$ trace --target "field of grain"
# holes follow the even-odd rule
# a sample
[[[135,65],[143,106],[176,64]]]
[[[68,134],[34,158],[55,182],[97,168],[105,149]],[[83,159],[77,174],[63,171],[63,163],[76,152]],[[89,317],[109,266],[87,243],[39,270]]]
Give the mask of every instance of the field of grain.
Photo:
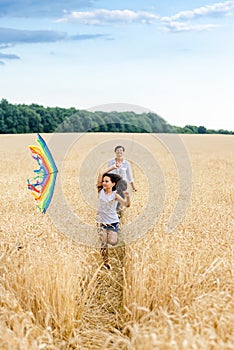
[[[57,135],[53,142],[51,134],[42,135],[52,148],[59,170],[55,193],[50,208],[45,215],[37,211],[34,199],[27,189],[27,178],[32,178],[36,163],[31,157],[28,146],[35,143],[36,135],[0,135],[1,169],[0,188],[1,192],[0,213],[0,350],[65,350],[72,349],[175,350],[200,349],[225,350],[234,348],[234,143],[234,137],[226,135],[179,135],[174,147],[168,148],[166,143],[153,135],[133,134],[88,134],[82,135]],[[103,268],[96,233],[95,218],[97,198],[95,184],[97,172],[114,155],[113,149],[116,144],[126,145],[126,158],[131,161],[135,180],[138,191],[131,194],[133,204],[123,213],[119,245],[110,251],[111,272]],[[181,205],[168,232],[168,225],[179,200]],[[178,139],[182,141],[184,149],[179,149]]]

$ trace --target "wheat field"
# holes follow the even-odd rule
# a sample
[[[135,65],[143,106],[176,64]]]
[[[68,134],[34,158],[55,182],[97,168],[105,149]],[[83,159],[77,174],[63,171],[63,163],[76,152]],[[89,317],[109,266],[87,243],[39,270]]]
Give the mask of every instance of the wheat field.
[[[191,173],[187,172],[187,178],[182,180],[181,193],[179,187],[181,179],[188,169],[183,169],[180,175],[173,155],[177,150],[169,150],[157,137],[147,134],[87,134],[80,136],[75,134],[74,141],[62,156],[66,135],[58,135],[56,159],[59,165],[59,175],[56,190],[47,214],[38,213],[32,194],[27,189],[27,178],[33,177],[33,170],[37,167],[29,152],[28,145],[35,144],[36,135],[1,135],[0,224],[0,350],[65,350],[72,349],[175,350],[200,349],[225,350],[234,349],[234,137],[227,135],[177,135],[186,148],[178,157],[183,158],[187,151]],[[113,149],[116,144],[126,145],[126,159],[130,160],[137,189],[136,193],[130,192],[132,200],[131,207],[125,210],[121,219],[120,245],[110,250],[111,271],[104,269],[97,241],[95,221],[96,209],[96,197],[95,180],[97,173],[114,154]],[[179,197],[183,197],[184,211],[179,212],[178,223],[168,232],[168,224]],[[45,140],[50,143],[52,135],[42,134]],[[191,183],[187,190],[185,184]],[[57,222],[64,226],[60,229]]]

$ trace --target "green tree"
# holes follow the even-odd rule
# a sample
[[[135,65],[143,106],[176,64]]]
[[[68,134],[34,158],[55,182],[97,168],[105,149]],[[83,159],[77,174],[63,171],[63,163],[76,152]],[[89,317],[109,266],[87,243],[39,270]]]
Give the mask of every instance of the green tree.
[[[206,134],[207,132],[206,128],[203,126],[199,126],[197,129],[198,134]]]

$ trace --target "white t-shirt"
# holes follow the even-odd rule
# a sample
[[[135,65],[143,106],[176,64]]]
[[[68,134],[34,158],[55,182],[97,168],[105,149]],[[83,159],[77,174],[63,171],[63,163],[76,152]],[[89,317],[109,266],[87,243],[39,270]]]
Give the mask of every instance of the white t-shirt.
[[[104,189],[101,189],[100,193],[99,191],[98,202],[97,223],[111,224],[114,223],[119,222],[119,218],[116,211],[117,206],[118,202],[116,198],[115,199],[116,193],[116,191],[113,191],[111,195],[106,195]]]
[[[124,180],[130,183],[134,182],[133,181],[133,178],[130,164],[127,160],[123,160],[123,162],[121,162],[119,167],[117,169],[113,169],[110,173],[114,173],[120,175],[123,179]],[[116,164],[116,159],[111,159],[108,163],[108,168],[115,164]]]

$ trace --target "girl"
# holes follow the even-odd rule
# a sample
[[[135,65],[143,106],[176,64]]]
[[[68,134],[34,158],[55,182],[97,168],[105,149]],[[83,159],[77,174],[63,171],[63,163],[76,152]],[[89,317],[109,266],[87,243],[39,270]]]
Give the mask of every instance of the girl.
[[[117,204],[120,203],[128,208],[130,205],[130,199],[129,194],[126,190],[124,194],[125,198],[123,199],[116,191],[116,185],[121,178],[118,174],[108,173],[108,172],[116,168],[116,165],[114,165],[104,171],[99,173],[97,184],[98,192],[98,200],[97,221],[99,228],[100,237],[101,241],[101,251],[104,262],[104,266],[108,269],[110,269],[110,266],[108,262],[108,244],[113,246],[117,244],[118,240],[118,232],[119,218],[117,212]]]

